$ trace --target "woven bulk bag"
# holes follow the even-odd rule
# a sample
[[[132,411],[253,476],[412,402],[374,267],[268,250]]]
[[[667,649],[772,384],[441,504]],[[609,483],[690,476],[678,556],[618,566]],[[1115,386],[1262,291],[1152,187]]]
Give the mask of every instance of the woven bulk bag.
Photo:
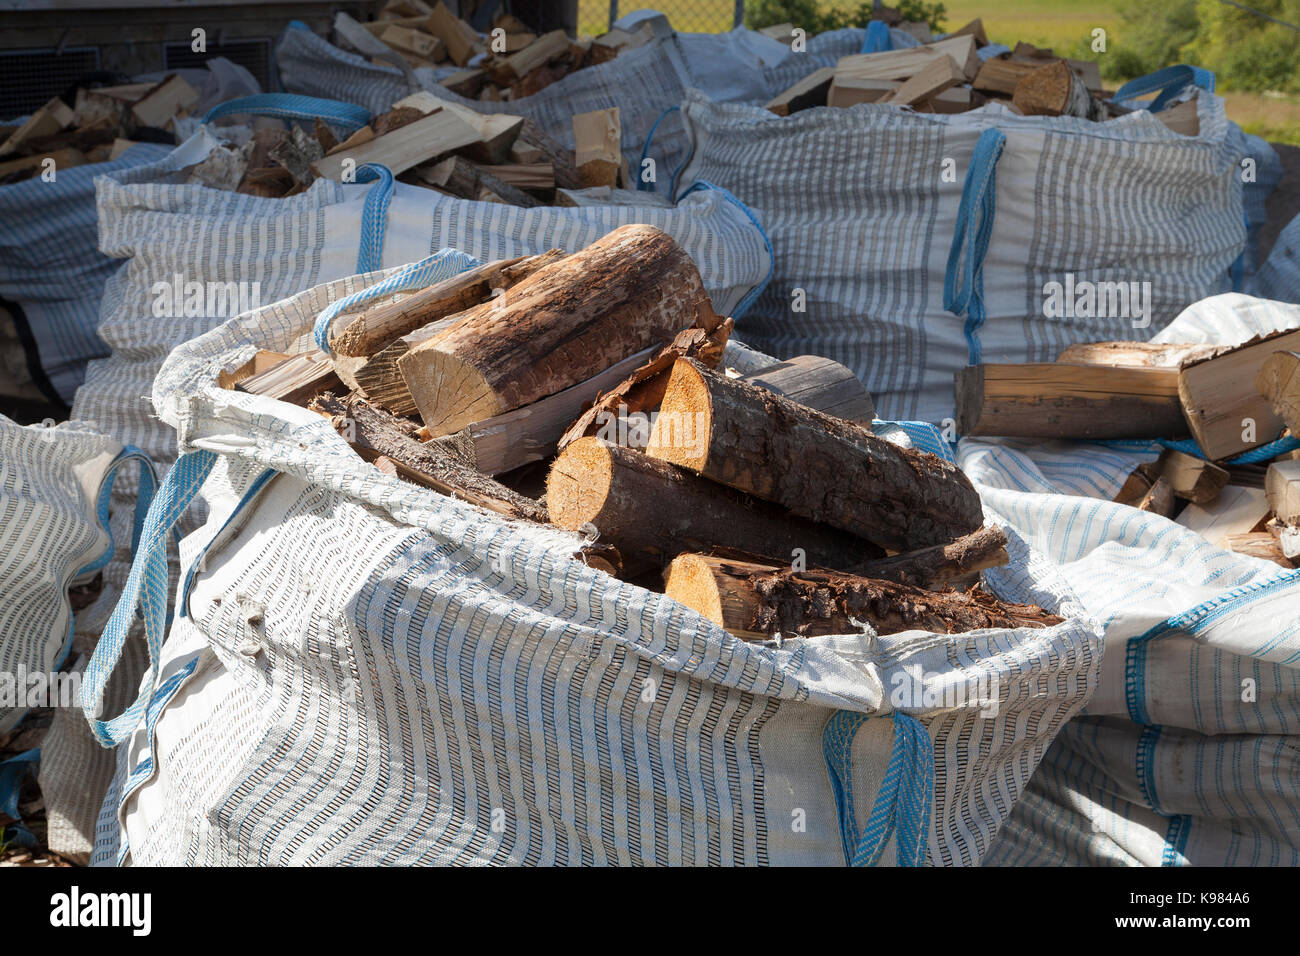
[[[165,638],[161,608],[142,608],[152,665],[138,700],[121,715],[91,721],[98,740],[118,747],[118,774],[103,807],[95,862],[170,863],[978,863],[1056,729],[1079,709],[1097,679],[1098,634],[1036,557],[1012,539],[1012,564],[988,573],[988,584],[1008,600],[1039,602],[1067,618],[1053,628],[959,634],[856,635],[789,641],[780,647],[743,643],[666,597],[623,583],[572,559],[575,538],[554,529],[512,522],[383,474],[356,457],[325,419],[305,409],[216,387],[217,375],[257,351],[307,348],[322,311],[347,296],[352,309],[407,287],[445,255],[387,275],[361,275],[324,284],[231,320],[173,351],[154,384],[153,405],[178,435],[181,452],[146,519],[137,562],[158,564],[173,525],[196,493],[209,503],[207,523],[184,540],[174,622]],[[90,664],[86,700],[96,701],[140,594],[127,589]],[[896,696],[913,674],[918,694]]]

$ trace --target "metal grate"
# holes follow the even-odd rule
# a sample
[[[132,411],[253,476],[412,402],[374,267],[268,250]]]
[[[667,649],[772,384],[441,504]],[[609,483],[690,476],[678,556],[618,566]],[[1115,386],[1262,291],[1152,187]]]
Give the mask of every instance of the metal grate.
[[[0,84],[0,118],[10,119],[29,114],[54,97],[63,95],[79,78],[100,68],[100,51],[94,47],[65,47],[62,52],[52,49],[0,51],[0,76],[4,76],[4,82]]]
[[[209,41],[205,52],[197,53],[192,50],[189,41],[164,44],[163,57],[165,70],[174,70],[184,68],[203,68],[207,60],[216,57],[224,57],[248,69],[257,80],[263,90],[271,90],[271,63],[272,41],[269,37],[256,38],[244,38],[222,42]]]

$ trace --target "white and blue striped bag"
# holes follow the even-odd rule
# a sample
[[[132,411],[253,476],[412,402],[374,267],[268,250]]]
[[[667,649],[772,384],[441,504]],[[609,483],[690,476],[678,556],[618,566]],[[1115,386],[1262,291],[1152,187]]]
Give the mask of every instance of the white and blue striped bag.
[[[1097,692],[1054,744],[986,862],[1004,865],[1300,865],[1300,572],[1220,549],[1171,521],[1110,500],[1137,463],[1154,459],[1160,448],[1134,443],[1099,445],[963,439],[957,460],[981,494],[988,516],[1007,524],[1056,567],[1105,631],[1106,653]],[[1300,307],[1230,294],[1195,304],[1160,335],[1161,341],[1236,343],[1275,329],[1300,327]]]
[[[197,493],[209,503],[207,523],[181,542],[181,583],[169,632],[158,603],[142,607],[153,665],[135,704],[116,717],[91,721],[100,742],[118,747],[118,772],[101,814],[94,862],[148,864],[668,863],[977,864],[1049,742],[1092,692],[1100,663],[1099,633],[1041,561],[1012,536],[1012,565],[988,574],[989,584],[1006,598],[1054,608],[1067,619],[1051,629],[815,638],[773,647],[742,643],[675,602],[599,573],[572,558],[576,539],[557,530],[511,522],[381,473],[355,456],[326,420],[302,408],[215,387],[217,376],[262,348],[288,352],[308,348],[345,299],[349,308],[474,260],[448,249],[405,270],[332,281],[232,320],[173,351],[153,386],[153,406],[179,436],[180,454],[146,519],[133,578],[87,670],[86,702],[93,707],[139,599],[160,583],[170,529]],[[916,439],[943,451],[939,437],[921,429]]]
[[[53,402],[69,405],[90,361],[109,352],[95,332],[104,284],[118,265],[97,250],[95,178],[161,159],[172,147],[141,143],[128,148],[117,160],[56,170],[53,183],[38,177],[0,187],[0,297],[14,317],[27,354],[27,365],[34,384]]]
[[[1255,277],[1251,290],[1254,294],[1271,299],[1295,303],[1300,301],[1300,216],[1296,216],[1280,232],[1271,250],[1268,258]]]
[[[773,242],[777,269],[772,282],[737,332],[757,347],[777,355],[812,353],[831,357],[853,368],[872,393],[883,416],[940,422],[953,414],[953,374],[970,363],[1051,361],[1069,343],[1090,340],[1148,338],[1195,300],[1231,289],[1245,249],[1246,219],[1240,161],[1251,146],[1227,120],[1221,100],[1202,90],[1197,97],[1201,133],[1193,138],[1172,133],[1145,110],[1103,124],[1068,118],[1019,117],[997,104],[954,116],[923,115],[886,105],[812,109],[781,119],[754,107],[714,104],[691,92],[682,109],[691,143],[690,158],[673,183],[678,192],[702,180],[725,188],[752,207]],[[1069,272],[1079,281],[1149,283],[1149,326],[1137,328],[1129,315],[1084,319],[1043,317],[1046,283],[1065,280]]]

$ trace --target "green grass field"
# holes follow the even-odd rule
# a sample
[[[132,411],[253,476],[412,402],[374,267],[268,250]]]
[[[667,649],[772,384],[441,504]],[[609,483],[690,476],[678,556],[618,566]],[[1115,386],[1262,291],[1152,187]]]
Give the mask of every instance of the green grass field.
[[[1119,13],[1122,0],[1004,0],[993,5],[983,0],[946,0],[946,29],[955,29],[976,17],[981,17],[991,40],[1013,46],[1018,40],[1067,52],[1079,42],[1090,42],[1093,28],[1106,28],[1109,51],[1123,43],[1123,25]],[[1248,132],[1279,142],[1300,145],[1300,96],[1230,92],[1224,94],[1230,117]],[[665,12],[676,29],[686,32],[723,32],[731,29],[734,15],[734,0],[645,0],[644,5]],[[600,0],[579,0],[580,32],[597,35],[606,31],[610,5]],[[624,1],[619,5],[622,13],[641,8],[642,4]],[[857,0],[836,0],[836,7],[855,9]]]

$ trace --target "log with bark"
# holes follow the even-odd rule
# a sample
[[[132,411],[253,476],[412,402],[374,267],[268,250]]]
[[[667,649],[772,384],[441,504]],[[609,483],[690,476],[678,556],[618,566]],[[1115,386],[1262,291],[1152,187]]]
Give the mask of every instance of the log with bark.
[[[982,507],[968,479],[956,467],[933,455],[899,447],[875,436],[867,428],[803,406],[754,385],[717,374],[690,359],[679,359],[673,366],[647,451],[649,455],[681,465],[710,479],[783,506],[796,515],[840,528],[892,550],[908,550],[949,542],[982,526]]]
[[[400,477],[508,518],[546,522],[546,510],[540,502],[520,495],[477,470],[472,463],[472,447],[467,442],[448,440],[423,442],[415,438],[415,425],[374,407],[358,396],[339,397],[327,392],[314,399],[308,407],[329,419],[363,459],[371,462],[383,456],[393,463]]]
[[[1024,115],[1071,116],[1086,119],[1100,119],[1101,115],[1084,83],[1062,59],[1052,64],[1038,67],[1016,82],[1011,104]]]
[[[1010,560],[1006,550],[1007,539],[1004,532],[996,526],[990,526],[961,537],[950,543],[871,560],[851,570],[854,574],[930,589],[960,581],[983,570],[1007,564]]]
[[[702,554],[682,554],[671,563],[665,575],[665,594],[745,640],[762,640],[780,634],[788,638],[860,633],[866,624],[882,635],[917,629],[949,634],[988,628],[1043,628],[1061,623],[1063,619],[1036,606],[1005,603],[977,588],[970,591],[935,591],[881,579],[824,571],[795,571],[766,563],[748,562]]]
[[[400,337],[430,323],[463,311],[488,299],[494,288],[507,288],[564,256],[560,250],[551,250],[544,254],[485,263],[396,301],[371,308],[351,319],[339,333],[330,338],[331,350],[339,355],[361,357],[373,355]]]
[[[684,325],[708,326],[713,310],[694,261],[669,235],[651,225],[628,225],[615,230],[583,250],[538,270],[495,301],[471,308],[459,324],[398,358],[398,367],[431,434],[444,434],[524,405],[585,380],[646,347],[669,341]]]
[[[820,356],[801,355],[741,378],[746,381],[805,406],[850,421],[870,425],[875,416],[875,408],[871,396],[853,371],[840,363]]]
[[[574,531],[593,524],[601,541],[617,546],[630,569],[660,568],[683,551],[709,550],[717,546],[735,548],[777,561],[796,560],[802,553],[810,564],[842,569],[882,555],[879,548],[834,529],[795,517],[782,509],[637,451],[585,436],[571,443],[554,460],[547,479],[546,504],[552,524]]]

